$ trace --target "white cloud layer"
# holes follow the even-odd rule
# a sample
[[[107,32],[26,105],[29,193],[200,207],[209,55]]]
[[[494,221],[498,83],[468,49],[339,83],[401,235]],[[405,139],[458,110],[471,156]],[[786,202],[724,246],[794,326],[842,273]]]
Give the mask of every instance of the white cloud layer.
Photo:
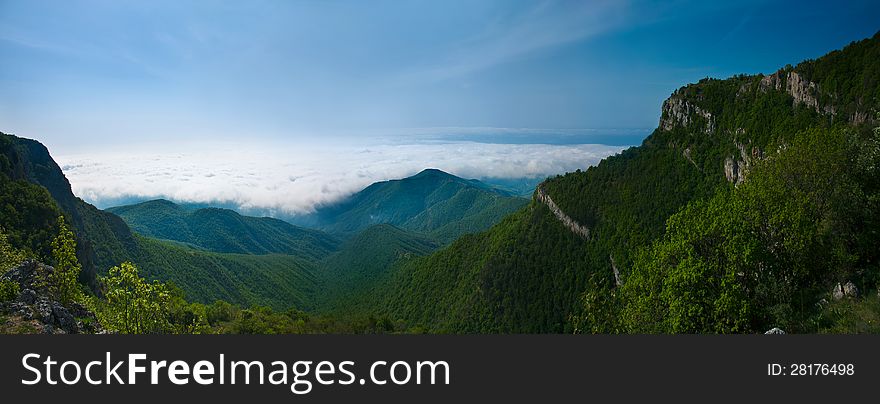
[[[99,206],[109,206],[115,201],[149,198],[167,198],[177,201],[203,203],[228,203],[245,210],[261,210],[283,215],[305,214],[313,211],[316,206],[334,202],[362,189],[373,182],[410,176],[426,168],[437,168],[465,178],[535,178],[563,173],[596,164],[604,157],[617,153],[625,147],[598,145],[488,144],[468,142],[350,146],[345,147],[273,145],[267,143],[194,145],[159,148],[139,148],[122,152],[100,152],[56,156],[57,160],[71,183],[75,194]]]

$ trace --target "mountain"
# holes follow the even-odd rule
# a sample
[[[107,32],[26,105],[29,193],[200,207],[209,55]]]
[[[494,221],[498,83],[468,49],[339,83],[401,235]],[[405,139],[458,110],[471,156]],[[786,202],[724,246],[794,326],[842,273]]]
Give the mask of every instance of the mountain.
[[[320,276],[324,285],[323,292],[319,297],[318,305],[325,311],[346,312],[351,311],[343,305],[353,296],[363,293],[368,293],[377,286],[385,282],[393,267],[430,253],[439,247],[437,242],[387,224],[378,224],[370,227],[345,242],[339,251],[330,256],[320,264],[321,269]]]
[[[877,161],[874,112],[880,109],[880,32],[872,38],[853,43],[842,50],[766,75],[740,75],[724,80],[706,79],[677,90],[663,104],[659,127],[641,144],[585,170],[543,181],[528,206],[482,233],[465,236],[440,251],[397,267],[383,290],[355,304],[378,310],[418,328],[441,332],[755,332],[782,325],[793,331],[815,332],[818,319],[837,315],[819,308],[832,298],[828,291],[845,283],[863,291],[877,289],[877,216]]]
[[[216,208],[205,208],[190,210],[166,200],[155,200],[132,205],[110,208],[107,211],[118,215],[136,232],[145,236],[194,245],[213,252],[245,254],[287,254],[310,260],[319,260],[338,248],[339,242],[336,238],[319,231],[301,228],[280,220],[266,217],[262,218],[243,216],[231,210]]]
[[[337,204],[321,208],[303,221],[330,233],[349,237],[375,224],[390,224],[405,230],[420,233],[445,243],[450,242],[463,234],[485,230],[506,215],[522,207],[528,201],[476,180],[466,180],[435,169],[426,169],[416,175],[403,179],[375,183]]]
[[[274,220],[244,219],[225,211],[205,223],[252,225],[254,237],[244,239],[236,248],[257,248],[259,240],[274,239],[262,245],[264,253],[272,252],[270,248],[303,252],[301,257],[280,254],[252,255],[217,253],[136,235],[121,218],[110,212],[102,211],[74,196],[64,174],[43,145],[36,141],[0,133],[0,227],[7,236],[12,247],[26,251],[43,262],[51,262],[51,241],[58,233],[57,218],[63,215],[72,226],[77,240],[77,256],[83,268],[80,281],[97,291],[97,276],[106,274],[109,268],[126,261],[134,262],[148,279],[173,282],[184,291],[188,299],[206,303],[221,299],[240,305],[267,305],[281,310],[295,305],[304,308],[312,308],[317,284],[314,262],[326,256],[339,243],[331,237]],[[302,232],[304,239],[292,241],[297,231]],[[225,228],[229,231],[239,231],[234,228]],[[203,231],[197,227],[193,232]]]
[[[17,187],[27,189],[32,195],[26,199],[15,193],[4,192],[4,198],[19,198],[18,204],[7,204],[7,209],[23,208],[16,213],[6,211],[5,220],[12,220],[22,216],[45,222],[55,221],[58,213],[62,213],[73,226],[78,241],[77,256],[84,269],[81,274],[81,280],[92,288],[96,288],[96,275],[104,273],[112,266],[132,258],[130,252],[137,249],[135,238],[123,221],[116,216],[100,210],[78,198],[72,193],[70,184],[55,161],[51,157],[46,147],[36,141],[0,133],[0,167],[3,173],[0,177],[5,184],[15,183]],[[45,223],[41,227],[53,236],[57,229]],[[38,215],[31,205],[38,202],[43,213]],[[42,192],[48,192],[49,200],[42,196]],[[44,240],[44,247],[48,245],[48,240]],[[55,213],[46,212],[57,208]],[[30,223],[32,231],[34,223]],[[44,248],[44,254],[49,251]],[[47,206],[54,205],[54,209]]]
[[[481,181],[493,187],[506,192],[512,195],[527,198],[531,197],[537,186],[546,178],[540,177],[531,178],[525,177],[523,178],[490,178],[482,179]]]
[[[318,292],[318,269],[312,261],[296,256],[280,254],[253,255],[209,252],[146,237],[136,236],[138,244],[138,255],[134,261],[141,270],[141,277],[173,283],[185,291],[188,300],[205,303],[221,300],[244,307],[259,305],[281,310],[294,307],[301,310],[312,309]]]

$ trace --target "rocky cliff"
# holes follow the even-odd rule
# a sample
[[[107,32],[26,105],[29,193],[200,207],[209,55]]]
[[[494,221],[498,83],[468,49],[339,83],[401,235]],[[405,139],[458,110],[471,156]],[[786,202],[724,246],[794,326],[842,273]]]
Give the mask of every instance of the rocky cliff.
[[[540,184],[536,189],[535,198],[536,200],[546,205],[559,221],[572,232],[589,241],[590,235],[590,230],[573,219],[560,209],[552,199]]]
[[[137,243],[131,231],[121,218],[90,205],[74,195],[70,184],[46,147],[37,141],[0,133],[0,137],[4,137],[4,142],[0,142],[0,153],[7,163],[0,167],[11,180],[24,180],[45,188],[73,226],[77,240],[77,256],[83,267],[80,280],[94,289],[96,288],[96,275],[121,262],[132,259],[137,253]]]
[[[768,147],[780,143],[800,129],[811,125],[830,126],[838,125],[861,126],[874,126],[875,111],[880,110],[880,99],[875,92],[878,87],[878,70],[876,61],[880,54],[877,35],[872,39],[856,42],[841,51],[836,51],[820,59],[806,61],[794,67],[787,66],[769,75],[740,75],[723,80],[705,79],[678,89],[663,103],[657,136],[667,141],[666,146],[679,149],[681,155],[696,168],[706,170],[708,174],[721,173],[726,180],[734,184],[744,181],[751,167],[758,160],[763,158]]]
[[[35,261],[26,261],[0,276],[0,280],[11,281],[17,284],[20,291],[13,301],[0,303],[0,333],[36,333],[59,334],[98,333],[104,332],[97,319],[95,314],[79,303],[73,302],[65,304],[51,299],[44,282],[40,282],[55,269]]]

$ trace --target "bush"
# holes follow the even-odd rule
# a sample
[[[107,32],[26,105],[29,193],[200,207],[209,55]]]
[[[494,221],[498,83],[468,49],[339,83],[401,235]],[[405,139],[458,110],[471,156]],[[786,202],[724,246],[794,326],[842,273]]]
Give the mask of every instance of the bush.
[[[6,302],[14,300],[18,296],[20,292],[20,288],[18,283],[10,280],[0,280],[0,302]]]

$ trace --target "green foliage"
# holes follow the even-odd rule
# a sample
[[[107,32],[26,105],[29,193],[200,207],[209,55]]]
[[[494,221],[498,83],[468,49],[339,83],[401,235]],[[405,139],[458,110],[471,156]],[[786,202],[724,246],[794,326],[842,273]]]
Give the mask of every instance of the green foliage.
[[[827,304],[817,316],[815,322],[817,329],[812,331],[820,333],[839,333],[852,334],[857,333],[880,334],[880,297],[875,294],[859,299],[844,299]]]
[[[18,296],[20,292],[20,288],[18,283],[14,281],[5,279],[0,279],[0,303],[5,302],[11,301],[15,300]]]
[[[198,303],[191,303],[187,301],[182,290],[172,283],[165,284],[170,296],[167,315],[168,327],[167,332],[175,334],[202,334],[211,332],[208,322],[207,308],[204,304]]]
[[[57,220],[58,222],[59,233],[52,242],[52,263],[55,269],[48,276],[48,285],[50,294],[57,300],[65,304],[81,299],[81,292],[77,281],[81,268],[76,255],[76,242],[74,234],[67,226],[63,216],[59,216]]]
[[[149,334],[166,332],[169,328],[168,314],[171,295],[166,286],[156,281],[151,283],[140,277],[137,269],[133,264],[126,262],[111,268],[106,276],[99,278],[105,290],[106,303],[98,310],[101,323],[110,330],[125,334]]]
[[[445,244],[457,239],[461,235],[485,230],[507,215],[522,207],[528,201],[475,180],[466,180],[435,169],[428,169],[414,176],[399,180],[386,181],[373,184],[342,203],[320,209],[309,220],[330,233],[351,236],[375,224],[390,224],[405,230],[416,232],[436,239]]]
[[[0,228],[0,274],[25,260],[27,257],[26,253],[20,250],[15,248],[9,243],[8,238],[3,228]]]
[[[724,80],[707,79],[679,90],[672,97],[687,103],[688,120],[656,129],[641,145],[604,160],[597,166],[550,179],[542,185],[564,212],[591,229],[592,240],[582,241],[566,229],[537,201],[481,234],[464,237],[436,253],[393,268],[390,285],[376,293],[374,303],[366,305],[403,321],[410,327],[442,332],[731,332],[756,331],[769,324],[804,330],[815,311],[810,308],[835,280],[850,278],[860,283],[870,282],[877,270],[871,262],[877,243],[876,176],[865,175],[870,165],[860,172],[850,159],[865,159],[867,148],[853,154],[845,133],[839,130],[871,110],[878,88],[873,59],[880,37],[854,44],[828,57],[779,71],[779,86],[762,84],[763,76],[739,76]],[[768,162],[763,175],[748,174],[749,180],[734,192],[725,176],[725,160],[740,162],[748,158],[752,165],[784,144],[799,150]],[[786,78],[792,70],[817,84],[818,107],[796,102],[786,91]],[[623,289],[615,287],[612,258],[625,281]],[[851,131],[864,140],[861,126]],[[795,141],[795,135],[804,132],[803,139]],[[696,107],[712,116],[695,113]],[[847,100],[864,100],[860,106]],[[666,112],[663,121],[674,119]],[[829,64],[846,64],[838,69]]]
[[[360,312],[361,300],[364,294],[370,294],[380,285],[388,281],[389,275],[395,266],[432,252],[437,248],[437,244],[433,241],[387,224],[371,226],[345,243],[340,251],[331,256],[320,264],[320,275],[323,293],[316,296],[318,306],[321,311],[331,311],[336,314]]]
[[[865,151],[876,147],[878,139],[863,140],[849,131],[813,129],[801,133],[778,154],[759,164],[738,189],[723,189],[710,199],[693,202],[668,220],[666,235],[637,254],[632,271],[621,290],[622,303],[621,326],[624,331],[685,333],[704,332],[755,332],[779,326],[791,331],[812,331],[811,319],[815,312],[815,303],[835,282],[853,280],[863,286],[872,282],[870,274],[877,274],[877,249],[876,218],[880,212],[872,201],[878,197],[877,177],[866,176],[863,168]]]
[[[182,291],[172,283],[150,282],[139,276],[137,266],[126,262],[118,266],[111,268],[107,276],[100,278],[104,291],[105,299],[92,297],[89,305],[97,314],[101,324],[110,331],[126,334],[154,334],[159,333],[182,334],[198,334],[211,332],[207,319],[207,309],[203,304],[186,302]]]
[[[172,282],[182,289],[189,300],[202,303],[224,300],[240,306],[264,305],[279,309],[293,306],[308,309],[313,308],[318,288],[317,270],[314,264],[294,256],[276,254],[264,255],[227,254],[209,252],[143,237],[137,236],[139,254],[134,261],[140,269],[144,277],[165,282]]]
[[[14,249],[27,256],[48,257],[51,253],[51,241],[57,233],[57,225],[56,218],[61,214],[59,209],[45,189],[22,180],[12,181],[4,174],[0,173],[0,228],[4,229],[3,234],[6,243]]]
[[[430,332],[567,332],[573,330],[568,316],[576,309],[577,298],[590,276],[590,264],[596,258],[590,256],[585,241],[561,225],[544,205],[533,203],[529,208],[511,215],[487,232],[464,236],[448,247],[426,257],[406,261],[395,267],[387,285],[377,290],[367,301],[358,304],[365,309],[404,322],[408,329]]]
[[[165,200],[155,200],[134,205],[112,208],[107,210],[118,215],[134,230],[145,236],[174,241],[195,246],[215,252],[246,254],[287,254],[310,260],[320,260],[338,248],[339,241],[333,237],[319,231],[301,228],[273,218],[261,218],[242,216],[228,209],[210,208],[190,210]]]
[[[247,308],[240,308],[223,301],[218,301],[206,307],[210,332],[224,334],[289,334],[346,333],[390,333],[399,331],[402,325],[392,322],[387,316],[379,316],[347,317],[343,319],[332,316],[310,314],[306,312],[294,309],[290,309],[280,312],[264,306],[254,306]]]

